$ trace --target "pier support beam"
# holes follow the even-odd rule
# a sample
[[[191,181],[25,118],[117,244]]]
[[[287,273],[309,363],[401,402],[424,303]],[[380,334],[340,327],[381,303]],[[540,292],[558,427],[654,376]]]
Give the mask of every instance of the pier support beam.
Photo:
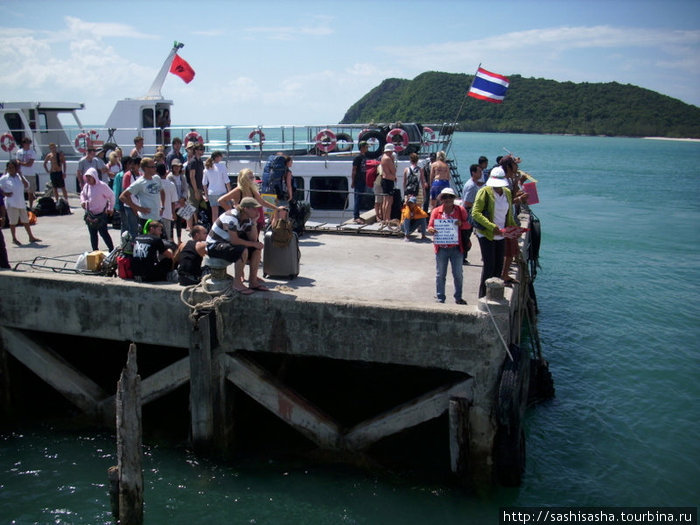
[[[214,437],[214,389],[212,373],[211,332],[210,316],[206,315],[199,318],[196,325],[191,333],[189,354],[190,370],[190,402],[191,434],[192,444],[195,449],[206,451],[212,449]]]

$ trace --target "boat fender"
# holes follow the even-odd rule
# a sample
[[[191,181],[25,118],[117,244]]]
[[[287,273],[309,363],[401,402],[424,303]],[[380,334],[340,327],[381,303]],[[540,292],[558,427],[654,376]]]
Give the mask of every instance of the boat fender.
[[[186,145],[191,142],[195,142],[201,144],[205,143],[202,137],[199,133],[195,131],[192,131],[186,135],[184,140],[185,144]]]
[[[349,134],[343,133],[338,133],[336,137],[337,141],[336,149],[340,152],[345,152],[352,151],[354,143],[352,138]]]
[[[336,135],[329,129],[323,129],[316,135],[315,140],[317,149],[323,152],[327,153],[332,151],[336,147],[337,141]]]
[[[408,147],[409,141],[408,133],[404,130],[400,128],[394,128],[387,133],[386,139],[387,143],[393,143],[397,152],[401,152]],[[396,136],[400,137],[400,141],[395,140]]]
[[[82,154],[86,153],[89,141],[89,137],[88,133],[82,132],[77,134],[74,141],[75,149]]]
[[[436,139],[436,135],[434,130],[430,127],[424,126],[423,129],[423,133],[422,137],[424,142],[422,142],[423,146],[429,146],[434,143]]]
[[[15,141],[11,133],[4,133],[0,138],[0,146],[3,151],[10,152],[15,148]]]
[[[369,148],[366,154],[366,159],[377,159],[382,155],[385,142],[383,134],[379,130],[363,129],[358,136],[358,143],[365,140],[368,144]]]
[[[251,141],[255,142],[259,142],[261,145],[265,140],[266,138],[264,132],[260,129],[255,129],[249,133],[248,137]],[[256,140],[256,137],[258,137],[258,140]]]

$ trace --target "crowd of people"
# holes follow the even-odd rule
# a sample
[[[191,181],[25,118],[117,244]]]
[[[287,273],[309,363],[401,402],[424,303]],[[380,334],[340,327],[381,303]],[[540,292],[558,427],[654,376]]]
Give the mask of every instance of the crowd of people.
[[[100,237],[110,252],[115,248],[108,227],[110,222],[121,230],[123,253],[130,258],[133,275],[143,281],[177,280],[183,285],[195,284],[201,278],[203,257],[207,254],[235,264],[234,290],[244,294],[268,290],[256,272],[264,248],[258,236],[265,226],[264,207],[275,211],[285,209],[293,198],[292,158],[282,157],[283,174],[266,181],[278,196],[275,205],[262,198],[252,169],[243,169],[238,175],[236,187],[231,186],[222,152],[214,151],[204,160],[204,144],[189,141],[184,149],[181,139],[174,138],[168,152],[160,145],[152,157],[143,156],[143,137],[134,137],[134,147],[126,157],[119,148],[109,152],[107,164],[90,144],[77,166],[77,184],[92,249],[98,250]],[[410,165],[403,170],[403,192],[396,188],[398,177],[396,147],[391,141],[385,145],[373,179],[369,178],[368,143],[359,142],[359,153],[353,158],[351,183],[355,196],[354,221],[362,224],[361,203],[368,186],[372,186],[377,223],[388,225],[399,208],[399,226],[406,243],[417,230],[422,241],[432,235],[436,265],[436,300],[444,304],[447,270],[450,265],[454,283],[453,298],[457,304],[467,304],[462,296],[463,266],[469,264],[468,255],[474,234],[479,244],[483,263],[478,296],[483,297],[486,292],[485,281],[498,276],[507,284],[518,282],[508,273],[518,248],[516,235],[509,235],[507,229],[515,226],[519,206],[527,202],[527,194],[521,189],[525,178],[517,171],[520,159],[512,156],[499,157],[490,170],[485,156],[469,167],[470,176],[459,196],[455,193],[449,164],[443,150],[421,160],[416,153],[409,154]],[[0,179],[0,206],[6,208],[13,243],[21,246],[16,227],[23,226],[31,243],[41,242],[32,232],[27,213],[25,192],[31,208],[36,190],[35,157],[30,138],[25,138],[15,160],[7,162],[6,172]],[[54,200],[67,199],[65,156],[51,143],[42,165],[50,176]],[[3,238],[0,231],[0,267],[9,267]],[[247,262],[251,268],[247,287],[242,274]],[[189,232],[190,240],[183,239],[183,229]]]
[[[512,156],[498,157],[495,165],[489,170],[487,158],[483,156],[469,168],[470,178],[464,185],[459,196],[454,191],[451,170],[444,151],[440,151],[423,160],[415,152],[409,155],[410,165],[403,171],[403,193],[400,217],[400,226],[405,241],[409,242],[413,232],[419,230],[422,240],[428,240],[427,234],[432,235],[436,262],[436,302],[445,303],[445,287],[448,264],[451,268],[454,284],[454,299],[457,304],[467,304],[462,295],[463,265],[469,265],[468,254],[472,246],[471,236],[475,235],[479,243],[483,262],[478,297],[486,295],[486,280],[499,276],[508,286],[517,282],[510,274],[510,268],[518,249],[517,235],[508,228],[518,226],[515,220],[521,204],[526,204],[528,195],[521,187],[526,178],[517,171],[520,159]],[[388,143],[384,148],[374,181],[366,176],[374,168],[368,168],[367,143],[360,141],[358,154],[353,161],[351,186],[354,191],[354,222],[361,224],[365,221],[360,217],[362,197],[370,183],[375,195],[376,221],[386,225],[392,217],[393,200],[402,195],[394,188],[397,178],[397,158],[394,144]],[[460,196],[461,204],[455,204]]]

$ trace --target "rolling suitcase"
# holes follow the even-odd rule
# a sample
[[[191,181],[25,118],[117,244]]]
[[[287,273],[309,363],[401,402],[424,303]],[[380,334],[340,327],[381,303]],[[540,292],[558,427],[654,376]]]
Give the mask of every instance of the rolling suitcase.
[[[297,234],[294,232],[286,246],[275,246],[272,239],[273,231],[267,231],[264,240],[263,265],[263,273],[264,277],[271,276],[288,276],[292,278],[296,277],[299,273],[300,263],[300,253]]]

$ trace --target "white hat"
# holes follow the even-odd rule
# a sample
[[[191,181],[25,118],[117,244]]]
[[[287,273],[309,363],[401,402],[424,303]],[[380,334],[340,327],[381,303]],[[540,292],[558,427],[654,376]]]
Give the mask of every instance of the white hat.
[[[440,193],[440,195],[450,195],[456,197],[456,194],[452,188],[448,187],[445,187]]]
[[[387,143],[384,148],[384,152],[388,152],[389,151],[394,152],[395,150],[395,148],[393,143]]]
[[[93,177],[95,180],[99,180],[97,172],[95,168],[92,167],[87,169],[84,175]]]
[[[508,185],[503,168],[497,167],[491,170],[489,177],[486,183],[486,186],[495,187],[507,187]]]

